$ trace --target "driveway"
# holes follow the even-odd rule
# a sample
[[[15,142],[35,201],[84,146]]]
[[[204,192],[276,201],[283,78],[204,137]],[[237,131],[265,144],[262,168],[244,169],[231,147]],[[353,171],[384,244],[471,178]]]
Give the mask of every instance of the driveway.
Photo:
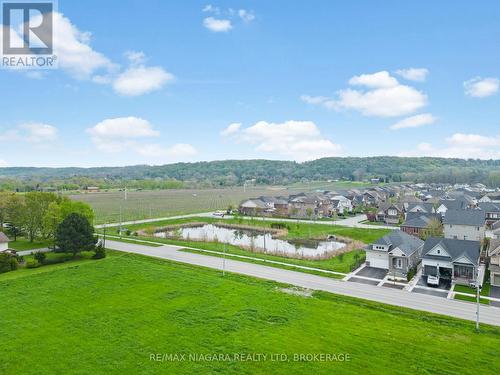
[[[492,297],[500,299],[500,287],[498,286],[491,286],[490,293],[490,297]],[[491,306],[500,307],[500,302],[494,301],[490,301],[490,304]]]
[[[434,289],[441,289],[447,291],[449,291],[451,287],[451,285],[450,281],[440,279],[439,286]],[[425,276],[421,276],[421,277],[417,283],[416,286],[417,287],[419,286],[428,287],[427,282],[427,277]]]
[[[457,300],[451,300],[430,295],[415,293],[409,293],[405,291],[389,288],[382,288],[372,285],[368,285],[355,282],[345,282],[341,280],[294,271],[266,266],[260,264],[243,262],[227,258],[224,263],[220,257],[209,256],[196,253],[191,253],[179,251],[182,247],[169,245],[154,247],[122,242],[107,240],[107,248],[149,256],[199,266],[222,270],[223,263],[226,271],[267,280],[271,280],[314,290],[320,290],[341,295],[354,297],[407,308],[451,316],[471,321],[475,320],[476,307],[472,304]],[[482,307],[481,320],[484,323],[500,326],[500,308],[489,306]]]
[[[361,276],[368,277],[381,280],[386,276],[387,272],[387,270],[378,268],[370,267],[366,266],[355,274],[354,276]]]

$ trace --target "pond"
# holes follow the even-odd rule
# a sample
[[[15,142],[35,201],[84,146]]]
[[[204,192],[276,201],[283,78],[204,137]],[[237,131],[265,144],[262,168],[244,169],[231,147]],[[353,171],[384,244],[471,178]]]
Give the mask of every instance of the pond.
[[[287,255],[295,257],[315,257],[324,256],[342,248],[347,244],[342,242],[331,240],[286,240],[273,238],[271,233],[222,227],[210,224],[193,227],[185,227],[170,231],[156,232],[154,236],[164,238],[181,238],[185,240],[215,242],[225,243],[257,251],[273,254],[278,254]]]

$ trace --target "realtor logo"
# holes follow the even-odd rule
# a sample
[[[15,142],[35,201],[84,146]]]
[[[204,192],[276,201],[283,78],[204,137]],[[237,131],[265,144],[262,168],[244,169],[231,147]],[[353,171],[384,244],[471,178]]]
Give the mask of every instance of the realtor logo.
[[[36,68],[41,69],[55,68],[56,56],[53,56],[53,21],[54,3],[50,1],[31,1],[27,2],[21,1],[4,1],[2,5],[2,67],[18,69],[21,68]]]

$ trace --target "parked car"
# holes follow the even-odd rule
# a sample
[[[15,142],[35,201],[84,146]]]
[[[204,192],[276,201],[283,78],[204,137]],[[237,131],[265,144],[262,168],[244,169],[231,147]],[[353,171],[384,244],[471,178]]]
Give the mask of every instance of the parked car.
[[[435,287],[439,286],[439,282],[440,280],[439,276],[433,276],[429,275],[427,278],[427,285]]]

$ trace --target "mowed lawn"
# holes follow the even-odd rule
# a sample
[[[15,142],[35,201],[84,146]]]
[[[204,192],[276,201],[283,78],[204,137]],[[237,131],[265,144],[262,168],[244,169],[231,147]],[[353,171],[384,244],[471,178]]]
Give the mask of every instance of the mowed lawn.
[[[216,271],[129,254],[110,253],[106,260],[89,260],[46,267],[18,274],[14,271],[0,276],[0,309],[2,320],[0,327],[0,374],[190,374],[194,373],[249,374],[335,373],[350,374],[495,374],[500,367],[500,329],[484,326],[480,335],[474,332],[473,323],[325,293],[316,293],[310,298],[283,293],[277,284],[247,277],[229,274],[224,277]],[[265,361],[176,361],[156,362],[149,360],[152,353],[219,354],[285,353],[290,360],[285,362]],[[293,353],[348,353],[351,359],[347,362],[293,362]]]

